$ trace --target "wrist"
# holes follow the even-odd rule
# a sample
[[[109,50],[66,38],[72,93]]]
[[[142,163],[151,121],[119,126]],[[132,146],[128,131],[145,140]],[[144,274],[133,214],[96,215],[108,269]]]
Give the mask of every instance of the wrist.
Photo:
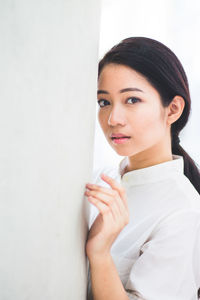
[[[103,253],[105,254],[97,255],[96,255],[88,257],[90,265],[101,265],[106,263],[110,263],[112,261],[112,257],[110,253]]]

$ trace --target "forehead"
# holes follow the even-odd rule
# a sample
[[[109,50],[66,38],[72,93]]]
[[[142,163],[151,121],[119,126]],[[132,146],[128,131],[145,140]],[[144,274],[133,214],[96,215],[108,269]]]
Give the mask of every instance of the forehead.
[[[150,84],[144,76],[138,72],[127,66],[123,65],[110,63],[104,67],[103,68],[100,74],[98,81],[98,86],[106,85],[111,86],[117,85],[124,86],[124,84],[129,84],[129,85],[133,84],[146,85],[150,85]]]
[[[110,63],[104,67],[103,68],[100,74],[98,81],[98,89],[103,89],[108,90],[111,92],[117,92],[121,89],[129,87],[133,87],[138,88],[144,91],[144,93],[153,93],[158,95],[159,93],[157,91],[142,74],[127,66],[119,64]]]

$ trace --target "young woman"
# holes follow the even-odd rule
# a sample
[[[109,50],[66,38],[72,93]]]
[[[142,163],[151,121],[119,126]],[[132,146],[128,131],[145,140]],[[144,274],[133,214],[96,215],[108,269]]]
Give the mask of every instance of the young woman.
[[[193,300],[198,299],[198,290],[200,285],[200,175],[198,167],[191,158],[180,145],[179,134],[187,122],[190,113],[191,103],[187,77],[179,60],[169,48],[155,40],[143,37],[131,37],[123,40],[108,51],[99,63],[98,80],[98,100],[99,108],[98,117],[101,127],[108,142],[119,155],[124,156],[117,169],[104,169],[93,178],[93,184],[87,184],[85,194],[91,204],[91,215],[89,225],[89,232],[86,244],[86,253],[89,260],[89,276],[88,299],[101,300],[123,300],[134,299],[157,300]]]

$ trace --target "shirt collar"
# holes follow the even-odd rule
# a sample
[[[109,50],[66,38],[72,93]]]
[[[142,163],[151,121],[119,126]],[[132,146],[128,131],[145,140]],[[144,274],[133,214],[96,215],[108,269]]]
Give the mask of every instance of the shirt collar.
[[[123,158],[119,165],[118,169],[118,173],[120,177],[121,184],[124,185],[128,186],[144,184],[162,180],[166,178],[172,177],[173,175],[177,176],[179,174],[184,174],[184,161],[182,156],[173,154],[172,155],[173,160],[168,161],[148,167],[140,169],[130,171],[126,173],[121,177],[121,173],[127,163],[127,157]]]

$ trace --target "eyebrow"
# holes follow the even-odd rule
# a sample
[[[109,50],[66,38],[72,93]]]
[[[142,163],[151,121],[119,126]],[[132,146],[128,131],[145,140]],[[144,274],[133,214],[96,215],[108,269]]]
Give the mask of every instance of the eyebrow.
[[[119,92],[121,93],[131,91],[135,91],[144,92],[142,90],[137,88],[133,88],[129,87],[130,88],[125,88],[120,90]],[[97,94],[109,94],[109,92],[105,90],[99,90],[98,89]]]

